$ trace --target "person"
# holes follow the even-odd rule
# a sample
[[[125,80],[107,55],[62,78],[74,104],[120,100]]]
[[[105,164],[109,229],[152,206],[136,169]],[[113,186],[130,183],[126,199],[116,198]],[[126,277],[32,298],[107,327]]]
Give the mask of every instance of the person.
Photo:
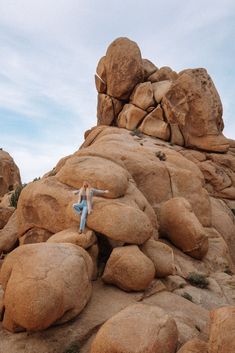
[[[93,202],[93,195],[99,195],[106,194],[110,191],[106,190],[103,190],[92,188],[88,182],[84,180],[82,188],[77,190],[73,191],[74,194],[78,194],[78,202],[74,204],[73,205],[74,210],[79,214],[81,214],[80,224],[79,231],[80,234],[84,231],[86,223],[87,215],[91,213],[92,212]]]

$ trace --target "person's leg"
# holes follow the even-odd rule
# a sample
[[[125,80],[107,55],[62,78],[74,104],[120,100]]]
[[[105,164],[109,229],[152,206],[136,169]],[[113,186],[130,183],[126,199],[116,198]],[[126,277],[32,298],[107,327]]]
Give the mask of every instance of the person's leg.
[[[86,202],[83,206],[81,218],[80,223],[80,231],[83,232],[85,228],[86,223],[86,219],[88,211],[88,208]]]
[[[75,211],[79,214],[81,214],[81,211],[83,207],[82,202],[74,204],[73,203],[73,207]]]

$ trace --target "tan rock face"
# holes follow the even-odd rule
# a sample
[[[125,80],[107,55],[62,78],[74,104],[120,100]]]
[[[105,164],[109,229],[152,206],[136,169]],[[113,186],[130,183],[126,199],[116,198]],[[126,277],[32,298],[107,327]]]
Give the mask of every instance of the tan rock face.
[[[50,237],[47,241],[49,243],[69,243],[80,246],[81,247],[85,249],[89,248],[90,247],[94,244],[95,244],[97,240],[94,232],[90,230],[86,230],[86,232],[81,234],[79,234],[79,229],[78,225],[73,227],[69,228],[55,234]]]
[[[141,252],[137,246],[133,245],[134,246],[128,246],[115,248],[112,252],[108,261],[106,265],[104,273],[102,279],[107,283],[115,284],[120,288],[127,291],[138,291],[146,289],[150,284],[154,278],[155,270],[153,262],[146,256]]]
[[[118,99],[124,99],[128,98],[135,85],[143,81],[144,73],[141,55],[139,48],[136,43],[132,41],[127,38],[118,38],[109,46],[107,50],[105,62],[107,82],[107,94],[112,96]]]
[[[153,353],[157,352],[162,353],[174,353],[176,348],[177,340],[177,328],[174,320],[163,311],[160,308],[141,304],[137,304],[128,307],[107,321],[98,332],[92,344],[90,353]]]
[[[10,251],[16,246],[18,238],[18,228],[17,215],[17,211],[15,211],[12,215],[7,223],[4,227],[4,228],[0,230],[0,253],[4,252],[6,253]]]
[[[215,310],[210,313],[211,323],[210,329],[209,344],[208,353],[233,353],[235,350],[235,341],[234,337],[235,327],[235,306],[231,307],[223,307]]]
[[[25,245],[14,250],[6,259],[1,269],[1,281],[4,291],[4,309],[3,326],[7,329],[13,332],[24,329],[32,331],[43,330],[55,323],[57,324],[65,322],[73,318],[81,312],[90,298],[91,292],[91,286],[90,281],[93,269],[91,260],[86,251],[79,247],[71,244],[57,244],[41,243],[35,244]]]
[[[149,257],[154,264],[156,273],[156,277],[165,277],[174,274],[175,270],[174,257],[172,249],[167,245],[159,241],[157,241],[153,239],[148,239],[141,247],[141,251],[148,257]]]
[[[34,227],[30,229],[23,235],[23,236],[19,238],[20,245],[37,243],[46,242],[52,235],[53,234],[49,231],[45,229],[41,228]]]
[[[204,230],[202,226],[193,212],[191,207],[188,201],[183,198],[177,197],[179,198],[173,198],[164,204],[161,209],[160,222],[160,228],[167,238],[171,240],[174,244],[184,252],[193,257],[200,259],[207,253],[208,249],[208,239]]]
[[[103,195],[111,198],[115,198],[124,195],[127,189],[129,176],[126,170],[117,164],[107,159],[89,156],[84,157],[74,156],[69,159],[56,175],[56,178],[61,182],[73,187],[73,188],[78,189],[82,186],[84,179],[91,183],[92,187],[95,188],[105,190],[109,190],[109,194]]]
[[[176,72],[174,71],[169,67],[162,67],[150,76],[149,76],[148,80],[154,83],[155,82],[170,80],[176,80],[178,76]]]
[[[160,103],[162,99],[166,94],[170,88],[172,84],[172,81],[168,80],[166,80],[164,81],[156,82],[152,84],[153,91],[154,97],[157,103]]]
[[[96,71],[95,80],[96,88],[99,93],[106,93],[107,86],[106,81],[107,80],[106,75],[105,60],[105,56],[100,59],[98,64],[97,67]]]
[[[153,94],[153,90],[152,86],[150,82],[143,82],[145,83],[141,83],[136,86],[130,98],[130,102],[143,110],[148,110],[146,109],[154,105],[155,103]]]
[[[156,108],[145,117],[139,128],[139,132],[140,131],[147,135],[157,137],[162,139],[166,141],[169,140],[170,136],[170,130],[169,126],[163,119],[163,114],[162,110],[160,106]]]
[[[171,87],[163,98],[162,105],[168,122],[178,124],[184,137],[186,147],[187,146],[191,146],[210,151],[225,152],[228,148],[228,143],[221,133],[223,129],[222,112],[222,105],[216,89],[210,77],[207,73],[205,69],[188,69],[180,73],[177,80],[173,82]]]
[[[117,123],[119,127],[129,129],[127,130],[132,130],[136,129],[139,124],[144,117],[147,113],[143,110],[137,107],[132,104],[125,104],[124,108],[122,110],[119,114]]]
[[[52,233],[56,233],[71,226],[76,225],[78,217],[72,209],[72,205],[77,199],[71,192],[70,188],[64,184],[60,183],[55,177],[48,177],[36,183],[31,183],[26,186],[21,193],[17,208],[18,216],[18,235],[21,236],[30,229],[35,227],[46,229]]]
[[[115,117],[115,115],[113,107],[112,98],[109,96],[108,95],[99,93],[98,96],[97,115],[97,120],[98,118],[97,125],[111,125]]]
[[[7,223],[12,214],[14,213],[15,209],[14,207],[0,207],[0,229],[2,229]]]
[[[21,185],[21,182],[19,170],[11,156],[6,152],[4,150],[0,150],[0,196],[2,196],[10,190],[14,189],[19,185]]]
[[[186,343],[177,353],[207,353],[208,345],[207,343],[197,338],[194,338]]]
[[[142,59],[143,66],[144,70],[144,78],[146,79],[152,74],[159,69],[149,60],[147,59]]]
[[[129,206],[122,202],[113,200],[114,201],[97,200],[94,207],[94,211],[89,216],[87,220],[87,224],[89,228],[93,229],[98,232],[101,233],[114,240],[122,241],[126,243],[133,244],[141,244],[153,235],[154,231],[153,227],[149,218],[146,214],[136,207]],[[130,219],[132,220],[130,223]]]

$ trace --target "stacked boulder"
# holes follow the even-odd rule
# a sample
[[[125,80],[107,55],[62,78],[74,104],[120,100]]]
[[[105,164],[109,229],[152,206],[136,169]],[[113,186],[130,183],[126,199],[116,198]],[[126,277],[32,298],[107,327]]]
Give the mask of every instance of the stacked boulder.
[[[119,38],[110,44],[105,56],[101,58],[98,64],[95,79],[98,96],[97,116],[99,124],[116,126],[133,130],[137,129],[145,134],[159,138],[181,146],[194,147],[208,151],[223,152],[227,151],[229,147],[229,142],[222,134],[223,127],[222,112],[222,104],[220,98],[211,78],[205,69],[187,69],[177,73],[168,67],[157,68],[153,63],[146,59],[142,59],[140,50],[137,44],[127,38]]]
[[[102,281],[97,280],[94,287],[104,292],[110,290],[118,294],[118,298],[128,298],[128,303],[153,296],[145,306],[141,304],[130,306],[120,312],[127,304],[112,302],[114,316],[102,326],[91,346],[91,353],[106,352],[175,352],[183,342],[189,341],[181,351],[191,353],[198,348],[202,350],[212,346],[210,353],[215,353],[221,339],[229,350],[228,337],[217,336],[216,321],[221,326],[225,316],[230,324],[230,312],[215,314],[212,318],[213,324],[209,343],[194,338],[206,323],[209,305],[206,295],[214,294],[215,306],[234,304],[235,296],[233,288],[235,254],[235,202],[235,142],[223,136],[222,104],[212,80],[204,69],[185,70],[177,73],[166,66],[159,69],[147,59],[142,59],[138,45],[126,38],[119,38],[110,45],[105,56],[99,61],[95,78],[98,92],[98,125],[85,133],[85,141],[78,151],[60,160],[53,170],[38,180],[28,184],[22,191],[15,211],[0,233],[0,251],[8,254],[2,265],[0,278],[4,293],[1,304],[4,327],[14,332],[20,330],[37,331],[65,322],[80,314],[90,300],[91,294],[91,281],[101,277]],[[79,234],[80,215],[74,212],[72,205],[78,200],[73,191],[81,187],[85,179],[92,187],[110,191],[101,197],[94,197],[93,212],[88,215],[85,233]],[[86,316],[86,312],[99,305],[101,298],[95,296],[94,301],[85,308],[83,318],[88,326],[85,338],[94,333],[101,323]],[[208,278],[209,289],[191,288],[188,278],[191,272],[199,272]],[[192,309],[183,322],[179,306]],[[199,309],[200,315],[196,329],[192,317]],[[197,296],[191,304],[189,292],[185,294],[185,287]],[[171,314],[167,310],[175,301],[177,305]],[[162,297],[154,295],[163,290]],[[202,307],[196,306],[196,299]]]

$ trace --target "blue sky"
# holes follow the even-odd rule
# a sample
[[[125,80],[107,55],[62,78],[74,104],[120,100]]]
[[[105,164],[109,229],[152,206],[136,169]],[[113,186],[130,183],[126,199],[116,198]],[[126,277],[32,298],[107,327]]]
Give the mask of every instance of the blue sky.
[[[83,132],[96,124],[96,96],[94,77],[97,61],[103,56],[109,43],[117,37],[126,36],[138,43],[141,49],[143,57],[152,60],[158,67],[169,66],[178,71],[186,68],[205,67],[213,79],[220,95],[224,106],[225,135],[235,139],[235,67],[234,63],[235,53],[235,0],[199,0],[195,1],[157,0],[134,1],[90,0],[0,0],[0,145],[11,154],[19,166],[23,181],[27,182],[53,168],[59,159],[74,152],[83,141]]]

